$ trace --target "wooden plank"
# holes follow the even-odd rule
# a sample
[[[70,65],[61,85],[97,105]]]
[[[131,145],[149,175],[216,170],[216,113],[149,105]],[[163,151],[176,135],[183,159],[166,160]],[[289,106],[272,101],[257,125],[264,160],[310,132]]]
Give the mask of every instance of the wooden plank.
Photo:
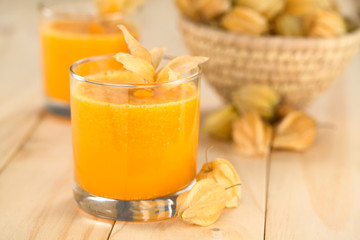
[[[0,104],[1,109],[0,116],[0,139],[4,140],[0,143],[0,173],[2,170],[11,159],[11,158],[15,153],[22,145],[28,138],[30,134],[40,121],[41,115],[41,102],[37,96],[33,96],[32,92],[27,90],[23,91],[25,89],[19,89],[18,93],[13,95],[9,97],[7,101]],[[23,102],[27,102],[29,105],[25,107]],[[31,99],[28,102],[27,99]]]
[[[35,132],[14,159],[0,175],[0,231],[1,239],[107,239],[112,227],[113,221],[102,220],[82,214],[77,208],[72,195],[72,162],[71,139],[71,128],[69,122],[46,116],[44,120]]]
[[[270,166],[269,184],[266,223],[266,239],[354,239],[360,239],[360,182],[360,120],[359,97],[360,82],[357,77],[359,73],[358,68],[360,62],[358,57],[352,64],[345,76],[336,83],[329,92],[309,109],[320,123],[319,135],[314,146],[303,154],[289,153],[277,153],[272,155]],[[322,125],[324,121],[332,124]]]
[[[263,239],[264,221],[265,203],[266,161],[241,158],[233,151],[232,146],[228,143],[221,142],[202,136],[200,140],[198,163],[198,168],[200,168],[204,162],[204,154],[208,146],[215,146],[215,149],[211,150],[209,154],[210,159],[221,157],[230,160],[237,170],[241,178],[243,186],[243,198],[238,208],[234,209],[226,209],[216,223],[208,227],[202,227],[186,224],[179,220],[175,219],[157,223],[142,224],[118,222],[115,225],[110,238],[111,240],[120,239],[129,239],[130,236],[137,236],[137,238],[146,240],[155,239],[174,239],[172,240],[182,239]]]
[[[38,53],[36,31],[36,12],[30,11],[18,11],[25,8],[32,9],[34,1],[28,1],[22,5],[12,4],[8,4],[4,2],[0,2],[0,67],[1,65],[0,77],[0,139],[2,139],[0,146],[0,172],[27,138],[39,121],[39,114],[41,110],[42,100],[42,95],[40,91],[40,85]],[[16,9],[17,5],[21,9]]]

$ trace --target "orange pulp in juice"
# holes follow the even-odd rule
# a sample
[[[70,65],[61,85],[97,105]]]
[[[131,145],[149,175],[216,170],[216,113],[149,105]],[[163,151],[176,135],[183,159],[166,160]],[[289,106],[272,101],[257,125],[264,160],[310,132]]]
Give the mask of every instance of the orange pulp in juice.
[[[116,26],[116,24],[108,25],[103,24],[93,21],[62,21],[53,21],[43,24],[40,29],[40,35],[42,54],[43,67],[44,89],[47,97],[69,103],[70,97],[69,69],[72,63],[83,58],[99,55],[108,54],[119,52],[128,52],[127,45],[121,32]]]
[[[75,164],[75,179],[77,184],[87,192],[104,197],[122,200],[133,200],[157,198],[173,193],[187,186],[195,178],[199,123],[199,99],[198,92],[194,83],[183,83],[174,87],[156,87],[153,91],[100,86],[82,82],[76,82],[72,88],[71,103],[74,160]]]

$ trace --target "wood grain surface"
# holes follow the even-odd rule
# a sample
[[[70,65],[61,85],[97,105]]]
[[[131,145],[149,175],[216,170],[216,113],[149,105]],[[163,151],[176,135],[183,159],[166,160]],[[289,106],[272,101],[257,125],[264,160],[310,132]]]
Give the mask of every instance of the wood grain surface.
[[[45,239],[142,239],[147,240],[164,239],[227,239],[312,240],[317,239],[360,240],[360,152],[360,80],[360,57],[355,59],[343,75],[326,94],[306,110],[318,120],[319,134],[314,146],[304,153],[276,152],[271,154],[269,159],[248,159],[240,157],[234,151],[230,143],[222,142],[200,135],[198,159],[198,169],[204,163],[205,151],[210,146],[215,146],[209,153],[209,158],[222,157],[228,159],[236,168],[242,181],[243,198],[238,208],[225,210],[215,224],[208,227],[199,227],[186,224],[177,219],[153,223],[127,223],[104,220],[87,215],[77,208],[72,196],[72,161],[71,128],[70,121],[53,117],[44,112],[41,89],[39,53],[37,35],[37,21],[36,0],[0,1],[0,240]],[[148,0],[141,13],[142,39],[146,47],[164,45],[170,55],[183,55],[187,52],[176,26],[176,10],[172,0]],[[203,80],[201,94],[201,117],[224,104],[210,86]]]
[[[18,9],[16,9],[20,2],[15,2],[0,1],[0,103],[0,137],[1,141],[0,148],[0,172],[10,159],[26,140],[39,121],[39,115],[42,105],[42,96],[40,90],[40,78],[36,27],[37,17],[35,9],[30,9],[35,7],[34,1],[26,3]]]
[[[266,237],[270,239],[360,239],[360,180],[360,110],[359,106],[360,100],[358,92],[360,88],[360,83],[358,78],[360,61],[358,56],[351,64],[342,78],[318,101],[307,110],[318,120],[319,132],[318,137],[314,145],[307,151],[303,153],[292,153],[280,152],[272,154],[270,164],[268,198],[266,221]]]
[[[71,139],[71,129],[68,120],[60,120],[49,116],[45,116],[40,125],[34,132],[31,137],[11,162],[0,176],[0,197],[1,214],[0,221],[0,239],[104,239],[110,232],[113,222],[88,217],[80,212],[72,198],[72,162]]]

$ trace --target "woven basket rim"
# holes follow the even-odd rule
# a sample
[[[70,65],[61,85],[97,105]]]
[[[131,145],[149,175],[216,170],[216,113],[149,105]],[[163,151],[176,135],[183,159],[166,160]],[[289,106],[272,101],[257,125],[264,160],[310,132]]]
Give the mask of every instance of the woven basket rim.
[[[342,36],[330,38],[317,38],[295,37],[286,37],[274,35],[270,36],[257,36],[243,35],[230,32],[224,30],[200,23],[194,21],[182,15],[180,15],[179,21],[180,25],[186,25],[199,30],[207,34],[203,36],[211,36],[215,34],[220,38],[224,38],[230,41],[236,41],[243,40],[249,42],[264,42],[271,43],[280,42],[285,45],[290,44],[312,45],[316,44],[317,45],[333,43],[334,45],[340,41],[346,41],[356,39],[360,42],[360,26],[354,31]]]

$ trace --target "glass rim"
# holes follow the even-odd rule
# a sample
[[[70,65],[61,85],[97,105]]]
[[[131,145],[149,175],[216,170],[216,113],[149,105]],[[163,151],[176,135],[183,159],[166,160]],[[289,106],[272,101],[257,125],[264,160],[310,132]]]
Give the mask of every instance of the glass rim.
[[[189,76],[181,78],[171,82],[159,83],[153,82],[155,83],[133,84],[111,83],[101,82],[89,79],[76,73],[75,72],[75,68],[83,64],[104,59],[110,58],[115,56],[115,54],[108,54],[104,55],[94,56],[90,57],[81,59],[73,63],[70,67],[70,73],[71,77],[79,81],[80,81],[91,84],[103,86],[113,87],[136,88],[141,88],[158,87],[176,85],[183,83],[189,82],[199,78],[201,76],[202,70],[200,66],[198,64],[197,69],[197,71]],[[170,60],[174,58],[169,56],[164,56],[162,59]]]
[[[40,0],[37,5],[39,12],[43,15],[47,17],[76,17],[77,19],[81,18],[86,19],[97,19],[101,18],[102,21],[107,20],[121,19],[128,15],[120,12],[109,13],[105,15],[101,15],[101,17],[96,11],[94,12],[88,12],[82,11],[76,12],[72,12],[64,10],[60,10],[54,9],[54,5],[53,0]],[[83,0],[78,0],[69,2],[70,4],[76,2],[80,2],[89,3],[89,1]],[[61,4],[66,4],[66,2],[61,2]]]

